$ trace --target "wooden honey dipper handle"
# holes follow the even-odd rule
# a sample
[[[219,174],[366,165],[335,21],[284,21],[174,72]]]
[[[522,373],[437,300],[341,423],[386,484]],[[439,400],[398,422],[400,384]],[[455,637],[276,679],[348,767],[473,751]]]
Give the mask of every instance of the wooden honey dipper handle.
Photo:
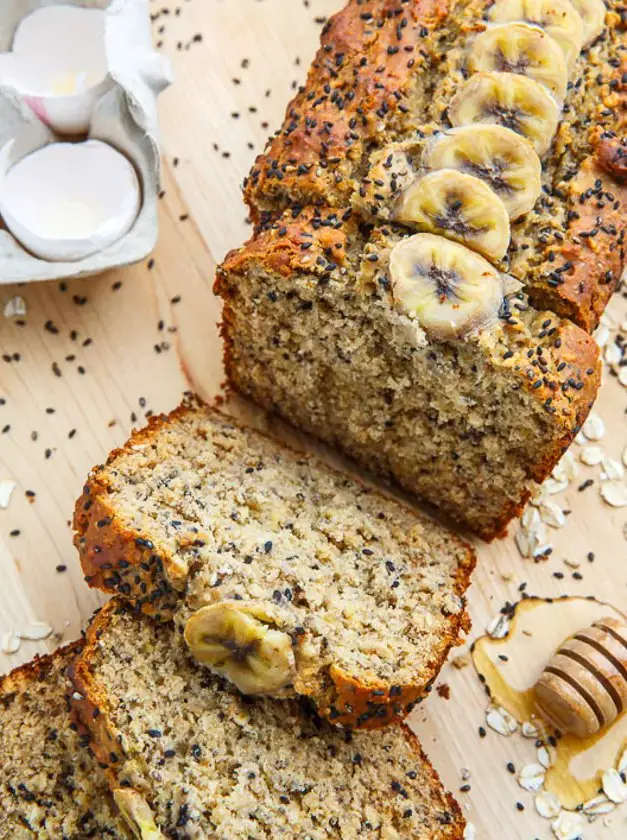
[[[582,738],[591,736],[613,723],[627,707],[627,624],[613,618],[604,618],[594,623],[590,628],[580,631],[561,645],[535,686],[536,705],[541,715],[559,731]]]

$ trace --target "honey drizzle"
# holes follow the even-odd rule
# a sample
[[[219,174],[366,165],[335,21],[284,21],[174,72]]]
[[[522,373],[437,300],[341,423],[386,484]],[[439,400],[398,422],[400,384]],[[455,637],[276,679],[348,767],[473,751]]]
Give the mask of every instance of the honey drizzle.
[[[564,808],[574,810],[599,793],[601,772],[615,766],[627,743],[627,712],[622,713],[612,726],[590,738],[582,739],[567,735],[559,737],[540,717],[535,708],[533,687],[554,653],[566,639],[601,618],[612,616],[625,621],[625,616],[611,606],[591,598],[565,597],[556,599],[527,598],[518,603],[513,611],[507,636],[502,639],[483,636],[473,644],[472,654],[474,665],[492,701],[507,710],[519,723],[530,722],[536,726],[544,743],[555,744],[550,750],[553,763],[545,778],[545,789],[555,794]]]

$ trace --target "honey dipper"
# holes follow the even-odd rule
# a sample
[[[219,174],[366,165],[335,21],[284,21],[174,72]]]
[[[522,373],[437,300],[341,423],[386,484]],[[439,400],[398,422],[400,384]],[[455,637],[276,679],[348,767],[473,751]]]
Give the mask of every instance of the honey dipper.
[[[590,628],[580,631],[561,645],[535,686],[536,706],[544,718],[561,732],[574,735],[581,738],[592,736],[611,724],[627,707],[627,624],[613,618],[605,618],[595,622]]]

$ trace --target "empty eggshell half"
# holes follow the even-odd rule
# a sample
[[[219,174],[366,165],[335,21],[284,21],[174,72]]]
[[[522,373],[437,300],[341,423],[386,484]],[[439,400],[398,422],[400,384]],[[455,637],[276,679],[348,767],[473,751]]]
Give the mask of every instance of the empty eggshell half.
[[[52,143],[26,156],[6,172],[0,172],[0,214],[11,234],[33,255],[49,261],[77,261],[102,251],[123,237],[132,227],[141,207],[141,192],[138,177],[130,161],[111,146],[95,139],[82,143]],[[8,158],[6,146],[1,158]]]
[[[60,134],[80,134],[88,130],[94,106],[112,84],[108,74],[108,64],[105,43],[105,14],[103,10],[62,5],[42,8],[25,17],[19,24],[13,39],[12,52],[0,54],[0,83],[9,86],[22,96],[42,121]]]

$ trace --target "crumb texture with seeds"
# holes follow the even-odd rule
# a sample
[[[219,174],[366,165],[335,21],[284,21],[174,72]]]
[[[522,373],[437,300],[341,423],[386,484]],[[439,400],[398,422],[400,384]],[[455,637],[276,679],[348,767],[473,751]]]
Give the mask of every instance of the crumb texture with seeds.
[[[230,254],[218,272],[217,289],[225,301],[223,332],[226,341],[225,360],[230,382],[245,395],[316,436],[344,450],[366,468],[395,478],[404,488],[419,495],[488,540],[503,535],[510,520],[521,511],[534,485],[547,477],[585,421],[600,383],[599,351],[593,339],[570,321],[534,309],[520,289],[505,296],[500,313],[489,326],[459,340],[427,341],[417,324],[398,310],[388,278],[391,252],[404,236],[396,227],[378,228],[365,236],[355,223],[331,210],[307,209],[294,220],[290,214],[257,235],[245,247]]]
[[[117,812],[110,795],[104,774],[82,738],[71,723],[69,698],[70,689],[65,672],[81,650],[83,643],[76,643],[17,669],[0,681],[0,810],[2,814],[0,833],[1,840],[62,840],[84,840],[91,837],[130,840],[133,836]]]
[[[462,840],[465,823],[458,806],[444,791],[438,777],[409,730],[401,725],[372,733],[346,733],[333,728],[319,718],[300,700],[247,699],[191,661],[177,632],[113,601],[97,616],[88,633],[86,650],[73,673],[76,713],[93,734],[91,744],[116,788],[132,792],[147,821],[169,838],[233,837],[268,838],[322,838],[410,837],[420,840]]]
[[[93,469],[75,511],[76,543],[89,584],[132,600],[146,612],[162,618],[173,616],[197,657],[250,694],[311,696],[321,714],[342,725],[375,728],[404,717],[429,690],[451,646],[469,625],[464,596],[476,558],[470,548],[441,526],[309,457],[295,452],[203,405],[184,405],[167,417],[155,418],[122,449],[113,453],[106,466]],[[279,674],[266,671],[269,643],[283,665]]]

